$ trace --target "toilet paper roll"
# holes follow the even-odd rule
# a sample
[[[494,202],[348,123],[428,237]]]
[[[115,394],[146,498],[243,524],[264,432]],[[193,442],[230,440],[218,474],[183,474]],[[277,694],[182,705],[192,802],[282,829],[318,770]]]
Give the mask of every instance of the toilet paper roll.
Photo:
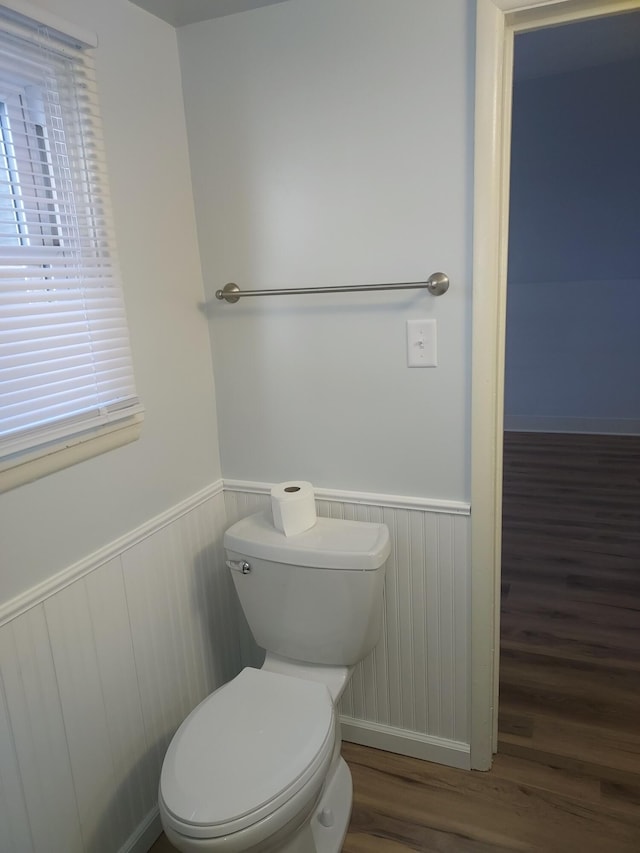
[[[293,536],[303,532],[314,526],[317,520],[313,487],[310,483],[301,481],[290,481],[275,485],[271,491],[271,503],[274,526],[287,536]]]

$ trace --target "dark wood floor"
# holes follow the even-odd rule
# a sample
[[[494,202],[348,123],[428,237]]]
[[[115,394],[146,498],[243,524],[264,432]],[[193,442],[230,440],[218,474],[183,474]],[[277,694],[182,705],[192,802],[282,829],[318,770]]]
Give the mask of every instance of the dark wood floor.
[[[572,769],[589,769],[609,792],[626,793],[640,804],[640,523],[640,438],[628,436],[609,437],[510,433],[505,438],[500,707],[500,752],[538,760],[538,755],[553,755],[556,765]]]
[[[505,443],[503,582],[499,753],[489,773],[465,772],[346,743],[343,750],[354,780],[354,809],[343,853],[499,853],[503,851],[534,851],[538,853],[640,853],[640,438],[507,434]],[[153,853],[171,850],[162,839]]]
[[[343,752],[353,775],[354,799],[351,823],[342,853],[523,853],[638,853],[640,849],[640,822],[637,805],[627,796],[607,798],[595,778],[581,771],[558,768],[553,762],[533,761],[508,755],[497,754],[492,770],[487,773],[461,771],[345,742]],[[174,853],[163,835],[153,847],[152,853]]]

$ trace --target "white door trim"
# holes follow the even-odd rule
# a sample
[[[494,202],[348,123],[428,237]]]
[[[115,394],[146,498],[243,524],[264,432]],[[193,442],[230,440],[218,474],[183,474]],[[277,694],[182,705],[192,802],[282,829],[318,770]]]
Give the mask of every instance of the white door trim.
[[[472,429],[471,636],[471,768],[489,769],[496,748],[497,722],[502,480],[502,436],[503,418],[507,243],[513,42],[515,32],[592,17],[640,9],[640,0],[477,0],[474,186]]]

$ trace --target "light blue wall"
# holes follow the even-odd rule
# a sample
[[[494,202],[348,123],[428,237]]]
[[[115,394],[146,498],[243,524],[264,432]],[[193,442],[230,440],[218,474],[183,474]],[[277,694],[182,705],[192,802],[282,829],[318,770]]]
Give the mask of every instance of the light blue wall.
[[[468,499],[470,270],[473,132],[474,5],[466,0],[427,2],[418,0],[295,0],[182,28],[178,35],[205,290],[209,299],[222,466],[225,478],[268,482],[305,478],[318,487],[457,500]],[[236,305],[215,304],[214,292],[230,280],[247,289],[423,280],[438,269],[450,275],[451,289],[439,299],[422,292],[336,294],[244,300]],[[406,320],[434,318],[438,325],[438,368],[406,368]]]
[[[637,107],[640,93],[640,60],[629,61],[519,82],[514,89],[513,118],[505,418],[507,427],[572,427],[590,430],[635,430],[640,424],[640,335],[637,328],[640,309],[640,112]]]

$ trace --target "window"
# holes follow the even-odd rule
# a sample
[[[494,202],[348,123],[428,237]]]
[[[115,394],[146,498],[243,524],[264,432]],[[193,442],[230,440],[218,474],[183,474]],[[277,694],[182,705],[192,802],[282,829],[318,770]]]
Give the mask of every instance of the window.
[[[31,26],[0,8],[0,491],[135,437],[142,410],[137,397],[111,224],[93,70],[86,48],[56,32]],[[26,473],[17,470],[39,459]]]

